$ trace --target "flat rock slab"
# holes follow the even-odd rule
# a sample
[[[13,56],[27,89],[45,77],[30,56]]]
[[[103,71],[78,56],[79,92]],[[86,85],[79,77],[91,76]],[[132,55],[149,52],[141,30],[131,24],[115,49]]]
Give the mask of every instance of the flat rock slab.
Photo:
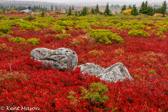
[[[30,54],[32,59],[36,60],[43,63],[45,66],[50,67],[54,69],[64,70],[72,68],[73,71],[76,67],[78,62],[78,57],[75,51],[72,50],[68,48],[59,48],[55,50],[53,50],[45,48],[36,48],[32,50]]]
[[[84,73],[88,73],[90,75],[95,75],[96,76],[103,72],[103,71],[106,69],[96,64],[92,63],[86,63],[78,66],[78,68],[79,66],[81,71],[84,75]]]
[[[127,69],[122,63],[119,62],[105,69],[102,73],[97,76],[100,77],[101,80],[104,80],[108,82],[115,82],[116,83],[118,81],[123,81],[123,80],[128,78],[129,79],[133,79],[129,73]]]

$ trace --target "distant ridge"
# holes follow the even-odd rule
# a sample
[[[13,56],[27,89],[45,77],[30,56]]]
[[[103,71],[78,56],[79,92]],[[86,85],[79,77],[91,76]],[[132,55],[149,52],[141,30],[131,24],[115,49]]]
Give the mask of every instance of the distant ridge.
[[[83,6],[96,6],[96,4],[99,4],[99,6],[104,6],[108,3],[106,2],[79,2],[81,1],[74,3],[63,3],[51,2],[47,2],[47,0],[45,1],[32,1],[34,0],[30,1],[28,1],[24,0],[26,1],[14,0],[0,0],[0,5],[12,5],[19,6],[17,5],[26,6],[33,6],[37,5],[35,6],[39,5],[43,7],[44,5],[44,7],[48,7],[48,9],[51,5],[56,6],[64,7],[66,8],[73,5],[76,6],[82,7]],[[122,5],[127,4],[125,5],[130,5],[137,4],[135,5],[140,6],[142,2],[131,2],[133,3],[129,2],[113,1],[114,2],[109,2],[109,5],[113,4],[114,5]],[[153,6],[154,5],[162,5],[163,2],[149,2],[149,5]]]
[[[54,6],[65,7],[70,6],[64,3],[57,3],[53,2],[55,3],[51,2],[43,2],[29,1],[23,1],[9,0],[0,0],[0,5],[9,6],[9,5],[22,6],[39,6],[39,5],[43,7],[50,8],[52,4]]]

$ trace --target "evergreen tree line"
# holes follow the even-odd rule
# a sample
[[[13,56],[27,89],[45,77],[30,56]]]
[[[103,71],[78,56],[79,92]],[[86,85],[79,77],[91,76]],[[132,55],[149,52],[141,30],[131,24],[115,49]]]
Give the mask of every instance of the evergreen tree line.
[[[7,10],[7,12],[11,10],[12,9],[13,10],[20,11],[26,9],[27,9],[27,7],[19,6],[20,7],[12,6],[4,6],[0,5],[0,11],[1,9],[0,13],[5,13]],[[33,11],[36,11],[34,10],[39,9],[39,11],[47,11],[47,8],[39,6],[34,6],[29,8]]]
[[[147,0],[146,2],[142,2],[142,4],[141,4],[139,12],[138,12],[138,8],[137,10],[136,5],[133,5],[133,7],[129,6],[128,9],[132,9],[131,14],[134,15],[138,15],[138,13],[144,14],[146,14],[152,16],[156,13],[160,13],[164,15],[162,16],[165,16],[167,7],[167,5],[166,1],[164,1],[161,7],[156,9],[156,8],[151,7],[153,6],[149,6]],[[127,6],[125,5],[124,5],[121,10],[122,13],[124,10],[127,10]]]
[[[97,4],[95,9],[91,8],[93,9],[90,10],[92,14],[102,14],[100,15],[104,14],[106,16],[112,15],[111,12],[110,7],[109,9],[109,5],[108,2],[105,8],[105,11],[103,12],[100,11],[99,8],[98,4]],[[84,7],[83,8],[81,11],[75,11],[75,15],[78,16],[78,15],[81,16],[85,16],[89,14],[89,8],[87,8],[86,6]],[[68,16],[73,15],[72,10],[73,10],[75,9],[70,6],[67,12],[67,14]]]

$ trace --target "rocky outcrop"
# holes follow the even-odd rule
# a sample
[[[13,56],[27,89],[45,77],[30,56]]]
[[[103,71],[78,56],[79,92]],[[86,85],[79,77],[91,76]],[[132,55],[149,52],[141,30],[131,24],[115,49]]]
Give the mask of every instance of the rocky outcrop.
[[[76,67],[78,62],[78,58],[77,54],[73,50],[66,48],[59,48],[55,50],[53,50],[45,48],[36,48],[32,50],[30,54],[32,59],[36,60],[43,63],[46,67],[60,70],[64,70],[63,71],[67,69],[70,71],[71,69],[71,67],[73,71]],[[93,63],[89,63],[83,64],[78,66],[83,74],[86,73],[87,73],[90,75],[94,75],[98,77],[102,80],[104,80],[108,82],[113,82],[122,81],[126,79],[133,79],[129,73],[127,69],[122,63],[119,62],[107,68],[106,69],[98,65]]]
[[[111,82],[124,81],[122,80],[129,78],[127,79],[132,79],[132,78],[127,69],[122,63],[119,62],[107,68],[106,69],[96,64],[92,63],[88,63],[77,66],[80,67],[81,72],[84,74],[84,73],[88,73],[90,75],[94,75],[98,77],[102,80],[105,80],[107,82]]]
[[[96,76],[102,73],[102,72],[106,69],[96,64],[92,63],[87,63],[83,64],[77,67],[80,67],[81,72],[84,74],[84,73],[88,73],[90,75],[95,75]]]
[[[101,80],[104,80],[108,82],[112,82],[123,81],[123,80],[129,78],[127,79],[132,79],[132,78],[129,73],[127,69],[122,63],[119,62],[105,69],[102,73],[97,76],[100,77]]]
[[[43,63],[45,66],[50,67],[54,69],[64,70],[69,69],[70,71],[71,67],[73,71],[76,67],[78,62],[78,58],[77,54],[73,50],[66,48],[59,48],[55,50],[53,50],[45,48],[36,48],[32,50],[30,54],[32,59],[36,60]]]

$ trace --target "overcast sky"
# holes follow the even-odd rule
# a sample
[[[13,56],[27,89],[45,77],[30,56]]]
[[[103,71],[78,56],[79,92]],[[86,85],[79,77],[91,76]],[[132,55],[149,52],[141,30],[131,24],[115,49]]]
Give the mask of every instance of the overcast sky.
[[[130,3],[134,2],[134,3],[138,2],[147,1],[145,0],[14,0],[17,1],[38,1],[49,2],[64,3],[76,3],[91,2],[110,2],[108,3],[117,2],[126,2]],[[165,0],[147,0],[149,3],[158,2],[162,2]]]

